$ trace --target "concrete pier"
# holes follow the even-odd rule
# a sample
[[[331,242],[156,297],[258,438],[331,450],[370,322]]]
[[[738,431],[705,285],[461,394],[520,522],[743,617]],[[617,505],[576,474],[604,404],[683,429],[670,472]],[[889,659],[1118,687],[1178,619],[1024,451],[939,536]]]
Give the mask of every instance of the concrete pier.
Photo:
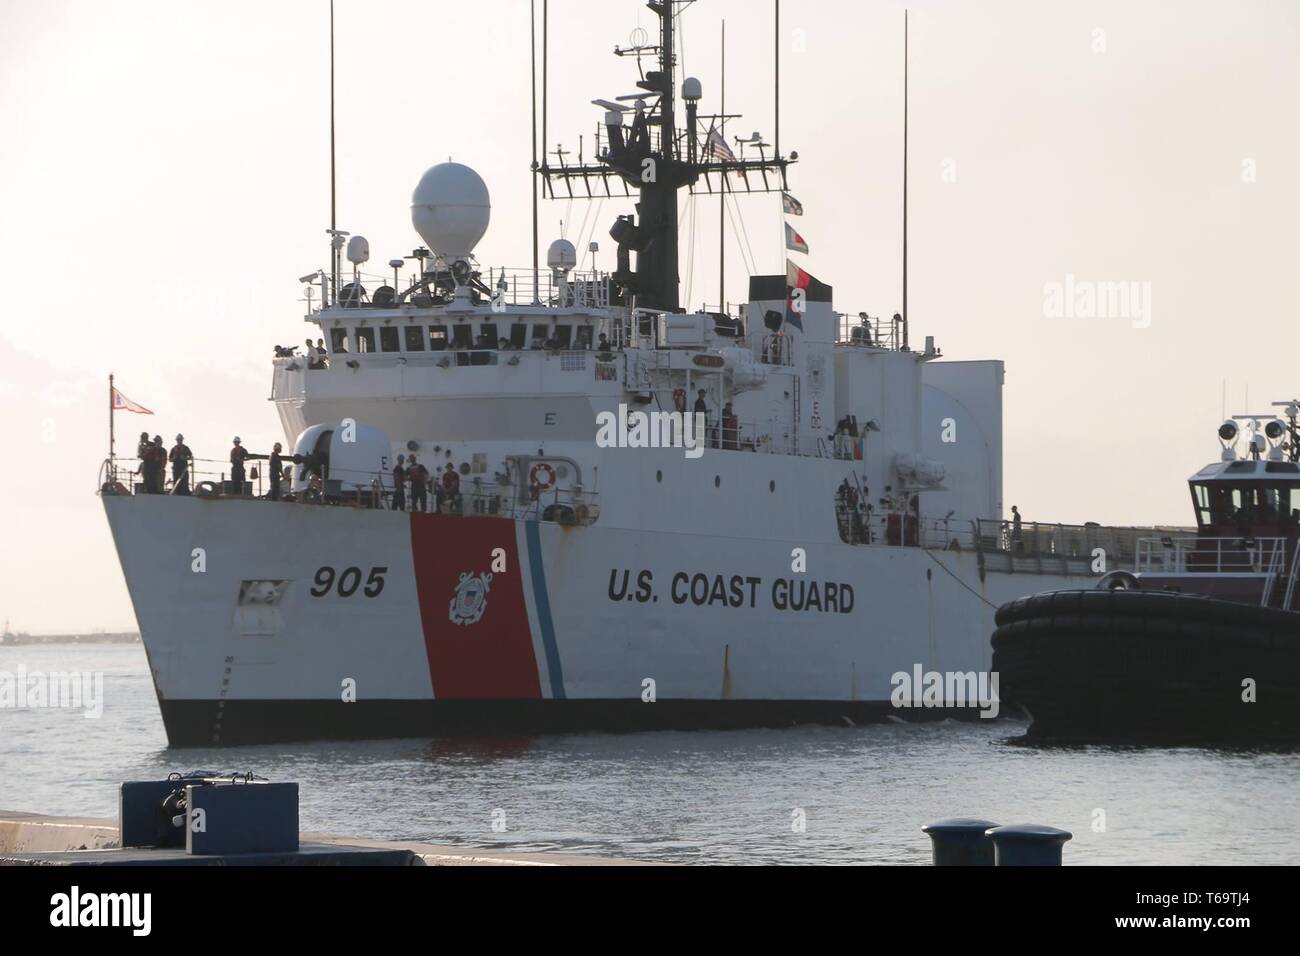
[[[183,850],[149,849],[120,849],[117,820],[110,818],[59,817],[0,810],[0,865],[202,865],[217,862],[215,858],[187,857]],[[636,861],[557,853],[520,853],[402,841],[383,841],[315,833],[301,833],[301,851],[297,854],[254,854],[239,862],[267,865],[329,865],[494,866],[568,866],[653,865]]]

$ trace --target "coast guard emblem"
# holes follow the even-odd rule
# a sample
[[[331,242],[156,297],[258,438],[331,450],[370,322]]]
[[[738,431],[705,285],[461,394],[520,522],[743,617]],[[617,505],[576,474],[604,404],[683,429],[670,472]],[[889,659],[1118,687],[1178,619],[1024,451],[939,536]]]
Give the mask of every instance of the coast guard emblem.
[[[474,575],[468,572],[461,572],[456,592],[450,603],[449,619],[454,623],[460,625],[470,625],[480,620],[486,608],[486,600],[492,574],[486,573]]]

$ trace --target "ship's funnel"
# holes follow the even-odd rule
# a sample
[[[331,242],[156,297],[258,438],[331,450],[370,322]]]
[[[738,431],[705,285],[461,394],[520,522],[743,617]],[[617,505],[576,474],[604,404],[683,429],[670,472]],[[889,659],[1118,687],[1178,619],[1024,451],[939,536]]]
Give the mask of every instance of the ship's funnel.
[[[413,226],[434,255],[449,262],[468,257],[487,230],[490,218],[490,201],[486,185],[475,171],[462,164],[447,162],[428,169],[421,178],[412,196],[411,213]]]

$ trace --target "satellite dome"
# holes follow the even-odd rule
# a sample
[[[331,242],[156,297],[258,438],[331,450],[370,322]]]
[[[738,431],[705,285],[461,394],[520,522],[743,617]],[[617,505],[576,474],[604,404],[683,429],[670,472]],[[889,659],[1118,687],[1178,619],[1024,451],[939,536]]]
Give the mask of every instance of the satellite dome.
[[[577,256],[576,249],[572,242],[565,239],[557,239],[548,247],[547,262],[549,268],[556,271],[567,272],[573,269],[577,263]]]
[[[490,201],[486,185],[475,171],[462,164],[447,162],[428,169],[421,178],[412,196],[411,213],[413,226],[434,255],[449,261],[468,257],[487,230],[490,218]]]
[[[358,266],[367,262],[369,258],[369,247],[368,242],[363,236],[355,235],[349,241],[347,246],[346,255],[349,262]]]

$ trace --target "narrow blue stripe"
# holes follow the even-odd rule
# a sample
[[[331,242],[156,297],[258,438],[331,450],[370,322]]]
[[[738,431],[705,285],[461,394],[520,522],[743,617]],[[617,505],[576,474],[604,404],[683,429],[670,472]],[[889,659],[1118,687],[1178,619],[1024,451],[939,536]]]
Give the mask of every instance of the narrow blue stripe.
[[[546,658],[553,699],[566,699],[562,671],[554,630],[546,584],[540,541],[539,523],[535,520],[525,521],[526,539],[534,593],[534,601]]]

